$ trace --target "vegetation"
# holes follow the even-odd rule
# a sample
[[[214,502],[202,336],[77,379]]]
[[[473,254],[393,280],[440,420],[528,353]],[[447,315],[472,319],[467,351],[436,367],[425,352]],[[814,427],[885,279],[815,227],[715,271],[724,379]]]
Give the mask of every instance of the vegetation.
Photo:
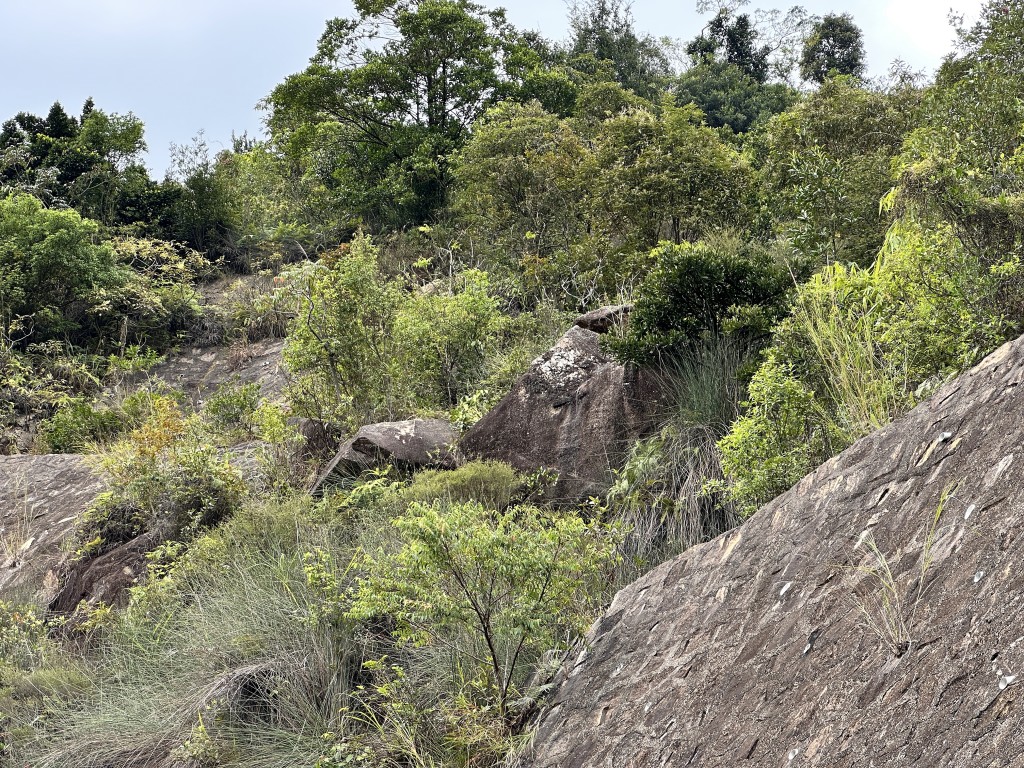
[[[863,36],[850,16],[750,9],[745,2],[699,3],[705,26],[680,45],[637,31],[627,3],[599,0],[573,4],[565,42],[516,29],[502,13],[465,0],[358,0],[353,17],[330,20],[307,68],[276,85],[264,101],[268,134],[211,154],[202,136],[175,148],[172,174],[157,183],[142,169],[143,123],[88,104],[74,117],[57,104],[43,117],[21,112],[0,128],[0,448],[5,452],[79,452],[110,481],[68,544],[76,568],[132,543],[147,551],[147,574],[118,606],[88,601],[59,617],[19,598],[0,602],[0,760],[4,765],[340,767],[506,766],[525,742],[556,667],[618,586],[688,547],[731,529],[853,441],[892,420],[1024,329],[1023,2],[989,2],[930,83],[897,68],[884,80],[866,80]],[[556,504],[546,497],[552,473],[475,460],[451,470],[381,467],[340,483],[314,502],[306,492],[323,459],[299,432],[345,438],[372,421],[440,416],[465,429],[490,410],[579,314],[606,304],[631,304],[629,322],[603,337],[604,349],[665,394],[661,421],[634,443],[601,495]],[[181,346],[229,345],[238,365],[279,338],[289,381],[282,395],[241,379],[194,399],[146,375]],[[876,562],[861,574],[878,588],[865,602],[864,621],[897,650],[912,638],[913,606],[900,601],[883,554],[867,541]],[[925,531],[923,573],[935,527]]]

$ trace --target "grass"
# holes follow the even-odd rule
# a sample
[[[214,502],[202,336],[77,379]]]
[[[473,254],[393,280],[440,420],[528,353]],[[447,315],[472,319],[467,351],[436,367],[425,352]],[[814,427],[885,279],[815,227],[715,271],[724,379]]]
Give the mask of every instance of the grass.
[[[881,550],[872,536],[868,536],[857,546],[865,546],[871,559],[869,563],[850,567],[851,574],[865,578],[868,586],[854,591],[854,604],[865,627],[873,633],[899,658],[912,646],[919,608],[923,602],[926,576],[934,562],[933,551],[938,525],[946,505],[955,492],[955,486],[947,486],[942,492],[936,508],[927,524],[913,584],[909,591],[902,586],[887,557]]]
[[[611,517],[626,524],[631,530],[625,544],[627,571],[619,578],[625,581],[695,544],[706,541],[737,526],[742,520],[731,501],[721,491],[725,482],[717,442],[739,414],[744,391],[742,372],[753,356],[745,345],[727,337],[717,336],[700,340],[688,353],[667,363],[661,371],[661,386],[668,396],[660,433],[635,445],[608,496]]]

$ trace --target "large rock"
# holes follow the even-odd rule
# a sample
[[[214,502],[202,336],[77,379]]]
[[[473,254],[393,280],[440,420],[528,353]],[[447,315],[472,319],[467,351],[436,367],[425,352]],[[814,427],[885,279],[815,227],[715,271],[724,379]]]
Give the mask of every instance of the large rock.
[[[619,466],[630,445],[649,431],[659,401],[650,375],[634,367],[617,364],[601,351],[599,333],[575,325],[516,382],[511,392],[465,434],[459,446],[468,457],[501,460],[521,470],[551,469],[560,475],[551,495],[558,499],[579,498],[604,489],[610,470]]]
[[[53,612],[60,614],[72,614],[82,603],[91,609],[101,605],[123,607],[127,604],[130,587],[136,586],[148,573],[147,554],[155,548],[160,541],[151,534],[143,534],[97,557],[84,559],[67,558],[58,568],[59,588],[47,607]]]
[[[351,477],[371,468],[394,464],[406,469],[429,467],[452,468],[458,463],[456,444],[458,434],[449,422],[437,419],[413,419],[403,421],[378,423],[361,427],[354,436],[343,444],[334,458],[324,469],[313,485],[312,492],[317,493],[339,478]]]
[[[620,592],[587,639],[586,650],[574,656],[539,728],[531,765],[537,768],[703,766],[920,766],[1024,766],[1024,740],[1020,735],[1024,697],[1024,427],[1024,340],[1004,347],[898,422],[857,442],[754,515],[740,528],[666,563]],[[900,628],[890,635],[871,629],[888,624]],[[900,603],[885,600],[890,586]],[[892,577],[878,576],[884,561]]]
[[[54,571],[62,556],[61,545],[73,531],[80,516],[104,486],[78,455],[17,456],[0,456],[0,599],[49,599],[57,586]]]

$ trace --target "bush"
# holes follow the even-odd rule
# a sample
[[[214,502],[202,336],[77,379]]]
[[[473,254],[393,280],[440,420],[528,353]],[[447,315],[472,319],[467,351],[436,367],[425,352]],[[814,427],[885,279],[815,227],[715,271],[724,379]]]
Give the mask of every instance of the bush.
[[[611,563],[617,532],[597,523],[586,523],[574,515],[548,512],[531,507],[514,507],[500,513],[475,502],[437,501],[431,504],[413,503],[393,521],[402,541],[398,550],[370,552],[349,616],[363,621],[389,615],[396,622],[395,635],[399,642],[422,646],[436,643],[460,649],[461,664],[468,679],[476,680],[501,719],[509,716],[509,706],[525,681],[528,667],[544,651],[557,646],[566,631],[583,633],[599,608],[593,599],[601,593],[602,570]]]
[[[351,430],[365,423],[447,410],[475,388],[484,374],[488,351],[499,337],[502,319],[483,273],[471,270],[453,277],[451,281],[410,295],[398,280],[385,278],[377,265],[378,252],[367,237],[362,237],[313,266],[285,273],[299,297],[298,315],[285,350],[285,361],[294,376],[288,393],[299,413]]]
[[[626,336],[621,339],[612,339],[609,344],[620,358],[637,363],[648,363],[682,354],[703,335],[721,333],[729,314],[741,316],[741,309],[748,307],[764,308],[769,321],[780,312],[788,287],[789,276],[764,248],[726,237],[721,237],[709,242],[675,245],[664,243],[651,253],[655,266],[639,287],[639,296],[632,312]],[[732,330],[764,333],[762,328],[739,328],[734,322]]]
[[[717,443],[722,457],[722,467],[731,482],[730,493],[742,515],[748,516],[788,488],[841,447],[846,447],[813,392],[794,376],[792,367],[779,360],[776,354],[771,353],[751,380],[745,414],[733,424],[729,432]]]
[[[402,492],[402,499],[407,503],[429,503],[437,499],[447,500],[453,503],[477,502],[491,509],[505,510],[515,501],[519,501],[527,486],[526,480],[509,465],[496,461],[472,461],[455,470],[425,470],[416,474],[410,484]]]

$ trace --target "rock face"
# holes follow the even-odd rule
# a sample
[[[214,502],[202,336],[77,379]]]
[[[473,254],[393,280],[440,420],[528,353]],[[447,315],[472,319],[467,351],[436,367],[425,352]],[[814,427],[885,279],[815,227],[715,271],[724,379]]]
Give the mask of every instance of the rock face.
[[[459,446],[468,457],[501,460],[525,472],[547,467],[560,473],[553,494],[557,499],[579,498],[602,489],[611,468],[618,466],[630,444],[649,430],[658,401],[651,377],[634,368],[615,363],[600,350],[600,334],[575,325],[517,381],[510,393],[466,433]]]
[[[260,383],[262,397],[273,401],[281,399],[286,380],[282,356],[284,339],[264,339],[245,346],[193,348],[169,355],[167,360],[154,367],[144,375],[129,380],[126,385],[133,387],[150,378],[181,390],[197,405],[208,395],[224,384],[236,380],[242,383]]]
[[[47,601],[56,587],[54,570],[62,556],[61,544],[73,530],[80,515],[102,489],[102,484],[78,455],[23,456],[0,456],[0,587],[0,599],[24,599],[41,598]]]
[[[367,469],[393,463],[408,469],[426,467],[453,468],[457,462],[457,452],[454,447],[458,437],[457,432],[447,421],[436,419],[414,419],[405,421],[377,423],[360,428],[354,436],[343,444],[334,458],[324,469],[312,488],[313,493],[319,492],[337,478],[354,476]]]
[[[621,304],[602,307],[579,316],[574,322],[575,326],[601,334],[607,333],[618,327],[623,327],[627,323],[629,315],[633,308],[633,304]]]
[[[59,589],[48,606],[53,613],[70,614],[83,602],[91,608],[101,604],[123,607],[127,604],[129,594],[128,588],[135,585],[146,575],[148,567],[146,555],[159,543],[155,536],[144,534],[98,557],[84,560],[66,560],[59,568]]]
[[[701,766],[1024,766],[1020,726],[1024,702],[1024,567],[1024,340],[1007,345],[896,423],[863,439],[754,515],[739,529],[670,560],[621,592],[588,637],[589,648],[566,665],[565,679],[542,720],[531,765],[538,768]],[[891,570],[892,580],[872,574],[882,568],[870,541]],[[886,586],[893,586],[900,605],[883,605]],[[870,629],[888,623],[899,628],[890,636]]]

